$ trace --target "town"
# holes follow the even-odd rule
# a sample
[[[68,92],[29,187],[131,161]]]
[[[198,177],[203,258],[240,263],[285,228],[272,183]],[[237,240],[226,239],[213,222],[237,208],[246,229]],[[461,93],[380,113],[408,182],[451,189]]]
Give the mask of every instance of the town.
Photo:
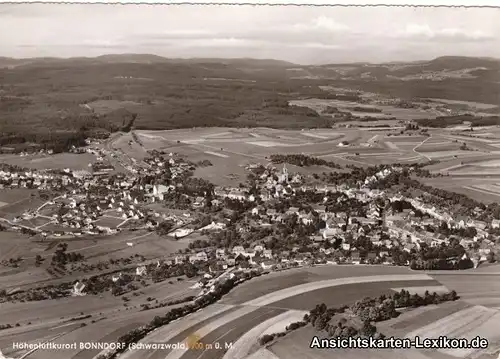
[[[0,173],[0,183],[4,191],[22,188],[38,190],[43,203],[20,214],[0,218],[3,231],[18,231],[36,241],[59,243],[60,250],[55,253],[47,270],[52,274],[81,269],[92,272],[85,263],[85,258],[76,252],[65,254],[65,241],[83,237],[95,237],[97,241],[119,232],[144,230],[158,233],[178,241],[189,241],[188,249],[157,258],[114,261],[112,274],[102,273],[103,277],[113,277],[113,283],[133,269],[140,280],[149,275],[154,281],[165,280],[177,267],[190,277],[204,275],[198,286],[210,289],[219,275],[223,278],[231,272],[258,270],[267,272],[302,266],[356,264],[376,264],[406,266],[418,270],[441,269],[465,269],[496,261],[500,221],[495,215],[496,206],[486,206],[469,199],[456,214],[457,202],[464,202],[462,196],[446,200],[414,179],[426,174],[421,165],[383,165],[366,168],[351,167],[350,172],[333,172],[325,175],[321,184],[310,185],[308,176],[289,172],[286,162],[295,162],[294,156],[285,156],[276,164],[249,163],[246,167],[247,181],[236,188],[218,187],[205,180],[193,177],[194,168],[211,163],[194,163],[179,154],[152,150],[144,160],[128,167],[129,173],[115,173],[111,160],[116,154],[102,149],[90,141],[86,147],[73,150],[77,153],[90,153],[96,157],[89,170],[29,170],[3,164]],[[64,291],[59,296],[102,292],[106,286],[96,290],[88,278],[82,278],[71,287],[64,282]],[[18,300],[26,296],[15,291],[3,296],[3,300]],[[24,258],[11,258],[2,262],[7,266],[18,266]],[[41,265],[42,257],[36,256],[37,265]],[[30,293],[29,298],[46,298]],[[125,290],[115,290],[115,294],[123,294]]]

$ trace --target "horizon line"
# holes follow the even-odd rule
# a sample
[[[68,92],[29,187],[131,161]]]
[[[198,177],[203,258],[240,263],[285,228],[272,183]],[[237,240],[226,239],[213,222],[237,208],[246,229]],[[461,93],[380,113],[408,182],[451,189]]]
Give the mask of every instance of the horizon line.
[[[299,66],[317,66],[334,65],[351,64],[380,65],[384,64],[413,63],[421,63],[430,62],[442,58],[482,59],[483,60],[500,61],[500,58],[488,56],[475,56],[453,55],[444,55],[435,57],[428,59],[411,60],[407,61],[403,60],[398,60],[378,62],[362,61],[355,61],[329,62],[318,64],[302,64],[280,59],[270,58],[238,57],[167,57],[151,53],[107,53],[102,55],[92,56],[72,56],[68,57],[60,56],[19,57],[9,56],[0,56],[0,59],[8,59],[17,61],[28,60],[75,60],[82,59],[89,60],[102,58],[108,56],[152,56],[166,60],[178,60],[182,61],[197,60],[216,60],[225,61],[243,60],[266,61],[272,61],[286,63]]]

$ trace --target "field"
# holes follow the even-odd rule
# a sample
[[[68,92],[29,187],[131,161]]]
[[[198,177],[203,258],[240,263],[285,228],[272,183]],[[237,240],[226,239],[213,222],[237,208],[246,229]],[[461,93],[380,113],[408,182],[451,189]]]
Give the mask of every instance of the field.
[[[305,358],[324,359],[359,359],[361,358],[374,359],[448,359],[454,358],[450,356],[428,356],[420,352],[413,350],[396,351],[391,350],[345,349],[322,349],[310,348],[310,344],[313,337],[319,334],[312,327],[308,326],[297,330],[279,340],[268,349],[280,359],[288,358],[293,359]]]
[[[20,234],[16,232],[2,232],[0,236],[0,261],[5,260],[12,258],[16,258],[20,256],[34,255],[45,250],[46,246],[32,241],[26,236]]]
[[[0,189],[0,201],[2,202],[2,206],[0,208],[0,218],[12,219],[17,216],[21,214],[28,209],[36,207],[46,202],[36,197],[37,191],[29,189]]]
[[[216,307],[210,307],[189,316],[175,323],[155,331],[150,338],[146,338],[143,342],[150,342],[160,338],[171,343],[184,341],[189,334],[195,333],[200,336],[205,343],[234,343],[236,353],[247,353],[253,346],[252,341],[264,332],[278,326],[286,325],[287,321],[303,314],[318,302],[325,301],[331,305],[345,300],[351,302],[368,295],[390,293],[392,287],[435,286],[436,282],[426,275],[413,275],[405,268],[388,267],[344,266],[326,266],[298,269],[276,273],[253,279],[230,292]],[[191,351],[152,352],[147,358],[194,359],[201,355],[208,358],[219,359],[223,356],[220,351],[207,349],[203,353]],[[123,358],[128,359],[137,358],[144,353],[129,352]]]
[[[88,164],[95,162],[95,158],[92,154],[82,153],[84,154],[63,153],[54,155],[41,154],[31,155],[23,157],[8,155],[0,155],[0,162],[12,165],[15,165],[28,168],[41,170],[44,169],[63,169],[68,168],[74,170],[88,170]]]
[[[153,232],[130,232],[124,231],[118,234],[101,238],[89,237],[91,238],[65,239],[68,246],[67,252],[79,252],[85,257],[88,264],[94,264],[111,259],[116,259],[132,257],[139,255],[143,256],[146,260],[150,260],[162,257],[167,257],[179,250],[187,247],[189,241],[174,241],[170,239],[158,236]],[[15,233],[3,232],[0,237],[0,260],[20,257],[24,258],[18,268],[7,270],[0,272],[0,286],[7,289],[31,287],[36,283],[53,284],[78,280],[84,274],[76,271],[61,278],[53,278],[46,272],[45,267],[35,268],[34,263],[35,256],[39,254],[42,258],[50,259],[56,249],[57,241],[36,242]],[[128,242],[134,245],[129,247]]]
[[[391,293],[402,288],[415,292],[444,290],[443,285],[450,289],[455,289],[463,297],[460,301],[404,313],[399,317],[382,325],[388,332],[402,336],[454,316],[464,318],[470,310],[470,319],[491,317],[496,320],[496,310],[467,303],[482,296],[478,288],[492,288],[495,284],[494,268],[490,272],[470,271],[463,274],[433,274],[434,279],[424,274],[417,274],[405,268],[378,266],[319,266],[278,272],[254,279],[235,288],[219,303],[159,329],[142,341],[183,342],[192,332],[201,336],[204,343],[233,343],[233,348],[225,356],[223,351],[206,349],[203,353],[194,351],[131,351],[124,354],[123,359],[143,358],[145,354],[150,359],[197,359],[200,354],[209,359],[242,359],[259,348],[255,344],[259,336],[278,329],[299,318],[314,305],[323,302],[329,306],[348,304],[364,297]],[[130,310],[123,307],[120,300],[107,294],[101,299],[93,301],[91,297],[67,298],[62,301],[9,304],[7,320],[15,320],[24,324],[20,327],[1,332],[0,347],[5,354],[13,352],[10,344],[14,338],[27,341],[62,334],[55,342],[66,343],[76,340],[81,341],[113,341],[124,332],[150,320],[158,310],[138,312],[136,307],[149,295],[159,299],[180,297],[197,293],[189,288],[193,282],[174,282],[174,284],[160,283],[143,289],[138,297],[131,296]],[[273,343],[270,350],[280,358],[307,358],[314,353],[314,358],[323,358],[322,353],[341,358],[354,358],[353,353],[312,351],[308,347],[311,336],[310,328],[303,328]],[[62,357],[63,353],[55,353],[55,358],[92,359],[100,351],[85,351],[75,350]],[[83,327],[63,320],[77,316],[81,312],[92,315],[96,322]],[[417,358],[423,354],[406,350],[404,354],[398,353],[384,353],[390,358]],[[489,323],[476,328],[493,340],[497,338]],[[52,353],[47,351],[36,351],[31,357],[45,359]],[[446,353],[427,353],[431,359],[452,358]],[[379,358],[370,352],[363,352],[367,358]]]
[[[173,284],[163,283],[155,284],[141,291],[138,296],[130,296],[131,300],[125,308],[120,297],[112,297],[109,293],[98,300],[91,297],[84,297],[66,298],[58,301],[40,302],[12,305],[13,308],[7,307],[9,315],[1,322],[22,323],[22,327],[1,331],[0,336],[0,347],[4,354],[13,353],[12,342],[17,341],[33,342],[45,338],[53,338],[59,333],[63,335],[54,340],[54,343],[97,342],[115,342],[120,335],[147,323],[157,315],[164,313],[174,307],[167,307],[145,311],[139,311],[139,305],[147,302],[146,297],[153,297],[159,300],[164,301],[179,299],[191,295],[197,294],[196,290],[190,289],[191,281],[178,282],[174,280]],[[29,356],[35,358],[56,358],[65,359],[69,358],[86,359],[92,359],[100,350],[83,350],[77,349],[63,351],[41,350]],[[92,315],[92,319],[73,321],[67,320],[78,317],[82,314]],[[81,326],[81,322],[86,322],[88,326]]]
[[[471,304],[485,306],[493,308],[500,308],[500,284],[498,281],[498,272],[482,272],[479,270],[476,272],[472,272],[475,274],[461,275],[448,273],[432,274],[432,277],[444,285],[449,288],[454,288],[460,295],[463,300]]]
[[[324,266],[285,271],[254,279],[238,287],[227,295],[216,307],[207,308],[175,323],[160,329],[144,340],[144,342],[153,342],[158,339],[173,343],[185,341],[189,334],[195,333],[201,337],[203,343],[233,343],[233,347],[223,356],[220,351],[207,349],[203,352],[193,351],[173,351],[151,352],[147,357],[154,359],[196,359],[201,355],[205,358],[242,359],[258,349],[256,342],[259,336],[279,329],[291,321],[300,319],[301,315],[313,306],[322,302],[331,306],[349,304],[364,297],[391,293],[404,287],[411,292],[440,291],[453,288],[454,283],[461,288],[470,288],[472,283],[480,282],[478,278],[488,277],[488,273],[481,274],[476,270],[462,274],[457,274],[458,280],[452,283],[446,277],[442,283],[439,279],[443,274],[436,275],[435,280],[425,275],[413,275],[407,269],[392,267],[337,266]],[[471,314],[470,318],[491,318],[488,323],[492,323],[496,318],[496,310],[492,308],[480,307],[468,303],[469,294],[466,289],[462,300],[405,312],[399,317],[379,326],[390,334],[402,336],[431,324],[435,321],[444,320],[453,315],[464,317],[467,312],[483,314]],[[308,348],[312,334],[307,326],[279,340],[269,348],[278,358],[337,358],[358,358],[360,352],[341,351],[337,352],[312,350]],[[437,352],[422,352],[410,351],[379,352],[363,351],[363,358],[409,358],[452,359],[451,353]],[[484,324],[489,326],[488,338],[496,343],[497,331],[492,329],[490,324]],[[141,354],[137,352],[127,352],[124,358],[129,359],[139,358]],[[260,358],[255,352],[250,358]],[[475,289],[470,289],[471,296]]]
[[[309,326],[295,331],[271,345],[269,349],[280,358],[354,358],[381,358],[407,359],[427,358],[431,359],[460,358],[474,358],[480,355],[494,354],[500,347],[500,333],[497,325],[500,312],[480,306],[472,306],[462,301],[444,303],[437,306],[422,307],[405,312],[397,318],[377,324],[378,330],[388,336],[412,338],[416,336],[428,338],[437,338],[442,335],[452,338],[465,338],[472,339],[478,335],[489,340],[489,348],[483,351],[471,349],[451,350],[445,349],[421,351],[415,349],[405,350],[362,350],[358,349],[346,350],[321,350],[309,348],[309,344],[313,336],[318,335],[315,329]],[[493,358],[488,355],[483,358]]]

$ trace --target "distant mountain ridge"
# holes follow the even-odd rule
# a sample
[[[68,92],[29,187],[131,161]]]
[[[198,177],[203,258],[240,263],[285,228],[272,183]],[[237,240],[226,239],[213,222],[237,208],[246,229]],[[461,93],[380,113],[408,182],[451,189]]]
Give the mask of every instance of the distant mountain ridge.
[[[33,65],[82,64],[123,63],[155,64],[182,63],[188,64],[213,63],[240,66],[287,67],[309,68],[310,67],[323,67],[342,66],[363,67],[367,66],[372,67],[398,65],[408,65],[423,66],[431,70],[449,70],[479,67],[500,68],[500,59],[481,57],[451,56],[444,56],[426,61],[423,60],[406,62],[398,61],[383,63],[358,62],[352,63],[335,63],[320,65],[300,65],[285,61],[272,59],[236,58],[169,58],[151,54],[108,54],[95,57],[83,57],[61,58],[51,57],[29,58],[23,58],[19,59],[6,57],[0,57],[0,68]]]
[[[239,66],[287,67],[290,66],[298,66],[292,63],[284,61],[272,59],[233,58],[168,58],[151,54],[109,54],[95,57],[82,57],[60,58],[51,57],[37,58],[25,58],[19,59],[4,57],[0,57],[0,68],[24,66],[29,65],[45,65],[72,64],[76,65],[81,64],[104,64],[115,63],[148,64],[199,64],[203,63],[216,64],[223,64]]]

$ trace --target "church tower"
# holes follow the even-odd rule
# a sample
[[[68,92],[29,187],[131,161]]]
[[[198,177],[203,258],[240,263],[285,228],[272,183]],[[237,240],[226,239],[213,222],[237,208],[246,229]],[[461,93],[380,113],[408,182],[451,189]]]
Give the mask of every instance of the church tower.
[[[289,176],[288,171],[288,170],[286,166],[286,164],[283,165],[282,174],[283,182],[288,182],[288,177],[289,179],[288,174]]]

